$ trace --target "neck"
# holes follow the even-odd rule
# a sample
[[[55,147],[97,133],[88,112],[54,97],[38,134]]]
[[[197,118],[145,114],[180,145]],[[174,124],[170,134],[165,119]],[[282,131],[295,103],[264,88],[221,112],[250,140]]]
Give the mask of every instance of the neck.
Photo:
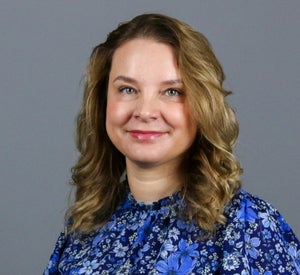
[[[178,166],[168,167],[163,166],[153,167],[142,167],[131,162],[129,163],[127,160],[127,178],[130,190],[134,197],[137,201],[147,203],[151,203],[159,200],[163,198],[171,195],[176,192],[180,190],[182,185],[182,181],[180,175]]]

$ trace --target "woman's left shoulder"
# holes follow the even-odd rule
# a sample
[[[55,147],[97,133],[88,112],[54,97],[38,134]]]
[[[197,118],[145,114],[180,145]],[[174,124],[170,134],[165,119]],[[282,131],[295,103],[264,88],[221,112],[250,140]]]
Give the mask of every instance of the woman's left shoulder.
[[[240,189],[235,196],[234,196],[225,209],[225,215],[230,219],[238,218],[244,221],[253,222],[259,218],[266,215],[276,217],[281,216],[277,209],[272,205],[268,202],[261,198],[255,195],[251,194],[244,189]]]
[[[232,199],[231,201],[225,209],[225,215],[231,220],[237,220],[244,223],[251,223],[249,224],[258,223],[262,223],[263,227],[267,227],[273,229],[278,226],[284,231],[288,231],[292,229],[290,227],[278,210],[272,205],[268,202],[257,196],[251,194],[242,188]]]
[[[241,189],[232,199],[231,201],[225,209],[225,214],[230,221],[239,222],[244,224],[248,226],[252,224],[257,225],[254,227],[260,226],[260,229],[267,228],[273,231],[279,230],[282,232],[288,232],[292,230],[291,228],[284,218],[276,208],[268,202],[261,198],[255,195],[250,194],[250,193],[243,189]]]
[[[227,218],[227,222],[220,232],[222,236],[224,246],[231,251],[233,245],[237,251],[239,247],[244,247],[247,263],[250,266],[251,274],[265,274],[261,271],[271,271],[267,274],[296,274],[300,273],[300,243],[290,226],[276,208],[269,203],[257,196],[253,195],[242,189],[232,198],[226,208],[224,213]]]

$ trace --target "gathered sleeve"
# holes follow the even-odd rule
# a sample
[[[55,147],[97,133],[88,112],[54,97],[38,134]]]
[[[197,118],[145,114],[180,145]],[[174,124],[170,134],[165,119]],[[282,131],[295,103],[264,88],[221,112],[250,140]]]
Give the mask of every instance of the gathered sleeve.
[[[236,240],[235,246],[235,251],[239,251],[242,258],[244,269],[240,274],[262,275],[281,274],[300,274],[300,243],[293,231],[283,217],[273,206],[257,197],[245,193],[240,197],[239,206],[232,218],[235,225],[235,229],[239,236]]]

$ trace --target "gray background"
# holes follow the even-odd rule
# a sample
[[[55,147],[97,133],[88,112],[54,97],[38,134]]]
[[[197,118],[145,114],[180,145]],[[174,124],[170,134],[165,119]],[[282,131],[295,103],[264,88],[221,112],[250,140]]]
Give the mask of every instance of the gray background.
[[[186,21],[206,35],[211,42],[227,76],[226,86],[235,92],[230,101],[237,111],[241,132],[236,152],[245,170],[243,181],[247,190],[262,197],[276,206],[300,236],[299,202],[300,194],[299,106],[300,68],[300,1],[184,1],[180,0],[160,1],[124,1],[38,1],[9,0],[1,1],[0,16],[0,93],[0,173],[1,177],[0,210],[1,219],[0,232],[0,274],[40,275],[47,262],[59,232],[63,229],[63,218],[68,202],[70,169],[76,158],[73,139],[76,115],[79,109],[82,93],[82,78],[90,52],[97,43],[105,39],[107,33],[116,27],[118,23],[142,12],[162,12]]]

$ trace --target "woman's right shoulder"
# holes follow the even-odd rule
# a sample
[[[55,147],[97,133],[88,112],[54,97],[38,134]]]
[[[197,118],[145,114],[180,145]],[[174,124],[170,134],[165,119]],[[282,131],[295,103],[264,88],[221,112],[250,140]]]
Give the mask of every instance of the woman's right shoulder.
[[[67,236],[65,232],[62,232],[60,233],[55,245],[54,250],[51,256],[47,266],[43,273],[43,275],[54,275],[59,274],[58,268],[59,262],[67,241]]]

